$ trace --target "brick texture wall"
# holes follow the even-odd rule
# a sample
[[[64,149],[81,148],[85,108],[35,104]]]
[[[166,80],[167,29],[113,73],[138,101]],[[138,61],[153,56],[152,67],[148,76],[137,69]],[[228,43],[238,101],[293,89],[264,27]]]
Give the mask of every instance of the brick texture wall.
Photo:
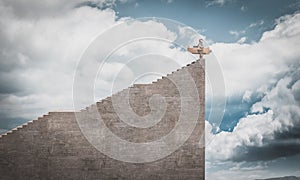
[[[0,179],[97,179],[194,179],[204,179],[204,147],[199,146],[199,141],[203,138],[204,128],[205,78],[204,60],[198,60],[150,84],[139,84],[135,85],[101,101],[79,112],[52,112],[26,124],[16,128],[0,137]],[[200,106],[199,115],[196,125],[190,137],[179,149],[167,156],[154,162],[134,163],[125,162],[113,159],[97,150],[88,140],[83,134],[75,118],[81,116],[87,120],[93,120],[91,115],[95,108],[99,112],[106,126],[116,135],[124,140],[137,143],[154,141],[167,134],[172,131],[178,122],[180,114],[182,97],[178,89],[172,80],[184,84],[186,76],[184,71],[189,72],[197,88]],[[145,116],[152,111],[149,101],[153,95],[158,94],[165,98],[166,106],[166,110],[161,120],[153,126],[146,128],[141,128],[133,127],[123,122],[114,109],[113,102],[117,102],[116,106],[122,107],[122,103],[118,103],[118,99],[123,97],[125,93],[129,93],[129,103],[134,113],[140,116]],[[188,92],[190,87],[187,85],[184,90]],[[195,111],[195,109],[191,108],[187,111]]]

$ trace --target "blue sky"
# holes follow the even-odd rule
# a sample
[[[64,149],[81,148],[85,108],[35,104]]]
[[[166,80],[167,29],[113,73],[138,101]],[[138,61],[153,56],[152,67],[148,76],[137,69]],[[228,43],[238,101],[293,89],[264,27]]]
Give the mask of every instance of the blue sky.
[[[151,1],[144,0],[140,1],[133,1],[129,3],[119,3],[113,8],[118,12],[118,16],[123,17],[127,17],[127,16],[136,18],[147,17],[160,17],[169,18],[178,21],[194,28],[211,40],[215,42],[223,42],[230,43],[238,41],[242,37],[248,38],[245,42],[249,43],[258,41],[261,37],[263,32],[267,31],[274,28],[276,19],[286,14],[291,14],[299,9],[299,1],[295,0],[277,1],[264,0],[260,1],[233,1],[229,0],[219,1],[201,1],[193,0],[181,1],[177,0],[169,1],[157,0]],[[224,118],[220,126],[221,130],[228,131],[232,131],[241,117],[250,112],[250,108],[257,100],[255,99],[250,102],[241,102],[241,97],[232,97],[227,99],[227,111],[225,111]],[[209,112],[209,108],[207,105],[206,115],[208,116]]]
[[[165,24],[149,20],[142,23],[136,18],[153,17],[169,18],[191,27],[204,37],[214,52],[205,58],[207,63],[214,61],[219,63],[226,88],[226,109],[220,109],[225,112],[219,129],[215,130],[211,122],[206,122],[206,179],[250,179],[292,175],[300,176],[299,166],[300,158],[300,113],[300,62],[300,53],[298,49],[300,45],[300,3],[296,0],[253,0],[249,1],[227,0],[199,1],[185,0],[94,0],[90,1],[80,0],[69,1],[65,0],[58,1],[46,0],[39,2],[32,0],[25,1],[11,0],[0,0],[0,126],[1,133],[53,110],[72,109],[73,76],[78,62],[83,52],[95,38],[128,19],[135,23],[127,25],[132,33],[108,36],[114,37],[103,42],[110,45],[116,39],[124,37],[129,38],[138,32],[145,36],[151,33],[175,43],[182,34],[175,32]],[[165,44],[156,42],[144,42],[148,44],[144,48],[142,44],[129,46],[116,54],[114,62],[108,65],[103,79],[95,82],[96,96],[100,99],[110,94],[109,89],[115,74],[124,71],[122,78],[114,84],[120,84],[120,88],[128,87],[127,81],[134,77],[136,71],[145,72],[156,70],[161,74],[166,74],[192,61],[184,52]],[[160,61],[146,61],[124,68],[126,60],[146,52],[146,50],[167,55],[176,62],[177,66]],[[197,40],[198,36],[188,33],[189,28],[183,27],[183,35],[188,34],[187,40]],[[209,97],[206,108],[206,119],[211,110]],[[102,47],[98,47],[99,54],[106,50]],[[206,69],[214,73],[215,69]]]
[[[292,13],[299,9],[299,2],[296,0],[287,0],[283,1],[277,0],[264,0],[238,1],[232,0],[216,1],[216,3],[211,3],[214,1],[188,0],[183,1],[177,0],[170,1],[164,0],[155,0],[151,1],[144,0],[140,1],[133,1],[130,3],[118,3],[114,8],[118,13],[118,15],[122,17],[127,16],[136,18],[145,17],[160,17],[169,18],[181,22],[198,30],[214,41],[229,42],[235,42],[242,36],[247,36],[249,41],[257,41],[261,36],[264,31],[274,28],[274,20],[283,15]],[[241,32],[245,30],[245,33],[237,36],[229,33],[231,31]],[[249,27],[252,23],[254,27]]]
[[[203,1],[191,0],[183,1],[175,0],[171,1],[157,0],[151,1],[143,0],[141,1],[130,1],[127,3],[118,3],[113,8],[119,17],[132,17],[136,18],[149,17],[160,17],[167,18],[178,21],[192,27],[200,33],[206,36],[210,40],[214,42],[220,42],[231,43],[236,42],[243,37],[246,37],[245,43],[250,43],[257,42],[261,37],[264,32],[273,29],[275,26],[275,20],[280,17],[287,14],[292,14],[299,9],[299,1],[295,0],[290,0],[282,1],[278,0],[274,1],[267,0],[241,1],[228,0],[220,1]],[[221,124],[220,125],[220,129],[224,131],[232,131],[240,119],[241,118],[248,114],[252,105],[262,97],[258,96],[256,99],[252,99],[251,102],[242,102],[242,97],[227,97],[227,107]],[[207,105],[206,112],[206,118],[207,118],[211,108]]]

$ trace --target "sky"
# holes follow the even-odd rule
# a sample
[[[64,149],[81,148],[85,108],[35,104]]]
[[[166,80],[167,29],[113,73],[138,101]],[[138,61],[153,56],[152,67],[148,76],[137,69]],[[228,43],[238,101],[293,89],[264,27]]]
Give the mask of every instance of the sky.
[[[176,47],[171,47],[170,42],[186,46],[196,42],[201,36],[214,52],[205,59],[218,62],[225,85],[226,108],[219,110],[224,112],[224,116],[216,127],[213,120],[209,120],[209,115],[213,108],[210,99],[211,93],[207,87],[206,124],[206,179],[251,179],[293,175],[300,176],[300,135],[300,50],[300,2],[296,0],[254,0],[250,1],[222,0],[202,1],[184,0],[94,0],[90,1],[80,0],[69,1],[65,0],[26,1],[14,0],[0,0],[0,132],[2,133],[19,125],[54,110],[73,109],[73,84],[75,71],[80,71],[77,66],[85,52],[95,39],[100,39],[103,44],[95,44],[97,55],[105,57],[106,47],[113,47],[134,38],[137,34],[144,37],[152,36],[167,40],[162,41],[146,39],[121,46],[103,67],[104,71],[99,73],[100,78],[95,80],[95,99],[101,99],[111,94],[110,90],[113,85],[117,85],[113,91],[117,91],[128,86],[144,72],[156,72],[152,75],[139,81],[149,82],[192,61],[189,54]],[[153,56],[142,58],[137,61],[128,61],[146,53],[160,54],[154,63]],[[150,17],[164,18],[156,22]],[[111,34],[113,30],[122,32],[117,35]],[[214,69],[207,69],[208,73],[215,73]],[[83,101],[82,107],[91,103]],[[99,60],[95,59],[94,63],[99,64]],[[125,23],[128,19],[132,23]],[[151,18],[139,20],[146,17]]]

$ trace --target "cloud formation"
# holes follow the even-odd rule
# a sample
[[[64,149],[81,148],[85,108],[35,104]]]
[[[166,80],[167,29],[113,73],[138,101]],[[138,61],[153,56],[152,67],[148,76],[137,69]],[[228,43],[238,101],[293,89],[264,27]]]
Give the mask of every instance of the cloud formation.
[[[222,67],[226,83],[227,98],[240,97],[241,101],[249,103],[256,101],[239,121],[233,132],[221,132],[217,134],[210,133],[211,125],[206,123],[207,136],[208,140],[207,153],[208,163],[215,164],[234,162],[235,167],[231,167],[230,171],[218,171],[220,176],[238,174],[238,178],[257,178],[261,176],[249,176],[254,171],[263,174],[263,170],[267,165],[260,161],[274,161],[282,157],[290,157],[299,155],[300,86],[299,77],[299,63],[300,53],[297,47],[300,47],[300,14],[282,16],[277,21],[274,29],[264,33],[259,42],[250,44],[245,43],[247,37],[242,37],[238,43],[212,43],[212,49]],[[71,3],[65,0],[57,1],[48,0],[42,2],[30,1],[2,0],[0,4],[0,52],[0,117],[1,132],[13,127],[17,124],[36,117],[51,110],[66,109],[72,109],[72,87],[74,71],[83,51],[95,37],[109,28],[123,22],[112,9],[104,7],[114,6],[117,0],[85,2],[81,0],[76,0]],[[106,68],[99,80],[94,83],[99,98],[107,96],[116,72],[120,72],[125,79],[119,79],[120,89],[128,86],[125,80],[131,80],[135,74],[152,70],[155,63],[146,58],[127,66],[121,59],[129,59],[143,52],[153,51],[168,54],[170,59],[178,60],[177,63],[183,65],[189,61],[186,54],[175,48],[170,48],[169,44],[148,41],[146,42],[138,42],[119,49],[112,58],[113,62],[105,64]],[[175,34],[162,24],[152,21],[142,22],[133,20],[134,23],[127,26],[135,33],[141,32],[146,34],[145,30],[152,29],[157,34],[171,41],[178,40],[184,36],[190,36],[185,28],[180,28],[179,32]],[[166,73],[177,68],[168,61],[157,61],[155,67],[160,66],[155,71]],[[210,5],[223,6],[228,0],[212,1]],[[243,162],[261,162],[250,166],[243,166]],[[249,28],[261,25],[265,21],[258,21]],[[238,36],[246,33],[232,31],[231,34]],[[236,106],[227,108],[229,112],[233,108],[240,108]],[[156,77],[142,80],[148,82]],[[189,38],[197,41],[198,36]],[[242,170],[249,172],[243,175]]]
[[[251,98],[256,97],[260,97],[258,101],[253,104],[250,110],[244,117],[240,119],[237,125],[232,132],[222,132],[215,134],[210,133],[211,126],[208,122],[206,126],[208,144],[206,148],[208,162],[252,162],[273,161],[279,158],[300,155],[300,137],[299,133],[300,125],[300,101],[299,97],[300,87],[300,65],[299,61],[300,57],[300,53],[297,48],[300,46],[300,14],[282,16],[278,19],[275,29],[264,33],[259,42],[251,44],[228,44],[218,43],[213,45],[212,48],[215,54],[219,59],[223,67],[228,95],[230,97],[241,95],[241,101],[246,101],[251,102]]]
[[[21,117],[30,119],[41,114],[46,112],[51,109],[72,108],[72,81],[75,67],[83,49],[87,47],[89,42],[100,32],[115,24],[116,13],[109,9],[100,12],[96,9],[85,7],[78,8],[67,11],[64,15],[53,17],[44,16],[36,18],[20,17],[13,11],[18,11],[18,7],[3,5],[1,8],[0,22],[1,26],[0,34],[1,44],[0,65],[1,69],[0,73],[1,93],[1,113],[9,114],[11,118]]]
[[[116,3],[125,3],[130,2],[135,0],[91,0],[87,1],[83,0],[74,0],[70,2],[71,1],[65,0],[47,0],[41,1],[29,0],[25,1],[13,0],[1,0],[0,5],[3,7],[12,14],[17,17],[24,18],[36,18],[48,16],[64,16],[65,13],[68,12],[77,7],[90,5],[90,6],[99,8],[101,9],[109,7],[112,7],[116,5]]]
[[[152,35],[162,38],[171,42],[184,37],[171,31],[162,24],[149,19],[144,21],[117,17],[116,12],[109,8],[100,8],[114,5],[117,1],[91,1],[87,4],[79,0],[69,3],[62,1],[46,1],[42,3],[36,3],[32,1],[23,2],[15,1],[4,1],[0,3],[0,47],[0,105],[1,123],[10,125],[1,128],[13,128],[17,124],[35,118],[52,110],[73,109],[72,91],[74,74],[81,55],[94,39],[110,28],[118,25],[126,20],[132,21],[124,26],[128,32],[125,37],[123,32],[106,34],[108,38],[105,42],[107,46],[114,40],[119,40],[123,38],[131,39],[134,35],[139,34],[148,37],[150,29]],[[187,54],[176,47],[170,47],[170,43],[147,40],[126,44],[118,49],[105,66],[105,70],[95,82],[96,100],[110,95],[111,85],[116,84],[120,85],[114,90],[119,90],[129,86],[137,75],[143,72],[155,72],[165,74],[192,60],[187,58]],[[128,60],[145,53],[167,54],[170,60],[160,60],[158,55],[154,61],[149,57],[126,65]],[[101,52],[105,47],[101,46],[96,49],[102,56],[97,57],[91,66],[99,66],[104,56]],[[150,82],[158,77],[154,76],[149,79],[140,79],[139,82]],[[119,75],[119,79],[115,79],[115,75]],[[118,74],[121,69],[123,74]],[[15,120],[21,118],[21,122]],[[89,102],[82,107],[93,102]],[[127,1],[118,1],[122,3]],[[181,29],[181,31],[189,31]]]
[[[220,6],[220,7],[225,5],[227,3],[233,1],[231,0],[213,0],[211,1],[207,1],[207,7],[212,6]]]

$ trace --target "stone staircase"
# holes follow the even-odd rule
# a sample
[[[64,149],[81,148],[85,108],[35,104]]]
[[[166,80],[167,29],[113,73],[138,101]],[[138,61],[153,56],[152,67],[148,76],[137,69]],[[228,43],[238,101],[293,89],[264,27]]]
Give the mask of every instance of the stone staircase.
[[[183,69],[185,69],[194,64],[198,62],[200,62],[200,60],[196,60],[189,64],[166,75],[167,76],[162,76],[162,78],[156,80],[149,84],[133,84],[131,87],[127,88],[101,100],[95,104],[93,104],[79,111],[83,112],[88,111],[91,107],[96,106],[105,106],[104,104],[107,102],[111,102],[111,96],[116,96],[121,95],[125,91],[129,91],[136,88],[140,87],[147,86],[154,84],[158,84],[164,80],[165,79],[170,79],[174,74],[179,73]],[[47,117],[50,116],[51,112],[48,113],[48,114],[41,116],[43,117],[38,117],[38,118],[18,126],[0,135],[0,138],[6,136],[26,127],[32,125],[30,124],[36,123],[43,120]]]
[[[2,138],[19,130],[27,127],[28,126],[29,126],[34,123],[38,121],[43,119],[44,116],[49,116],[47,115],[43,115],[43,117],[38,117],[38,119],[32,120],[18,126],[0,135],[0,138]]]
[[[49,112],[48,114],[28,122],[13,129],[0,136],[0,176],[4,179],[94,179],[100,178],[105,179],[199,179],[204,179],[204,149],[197,146],[204,131],[204,109],[205,79],[204,60],[197,60],[149,84],[135,84],[77,112]],[[91,145],[83,135],[76,121],[76,117],[83,117],[90,120],[95,109],[100,114],[106,126],[116,135],[125,140],[138,143],[143,142],[151,142],[169,133],[175,127],[179,117],[181,105],[180,93],[173,81],[177,81],[180,85],[187,81],[187,77],[183,72],[188,72],[192,77],[199,92],[200,110],[200,115],[195,128],[189,140],[176,152],[165,158],[152,163],[143,163],[139,165],[117,161],[109,158],[98,151]],[[164,108],[156,108],[151,107],[151,97],[156,94],[163,96],[166,103],[165,113],[161,120],[150,127],[144,128],[133,127],[122,121],[118,115],[130,113],[121,102],[127,94],[130,107],[134,113],[141,117],[151,116],[152,112],[159,111]],[[119,114],[115,111],[118,106],[123,111]],[[185,87],[188,96],[191,87]],[[11,168],[19,169],[19,171],[12,173]]]

